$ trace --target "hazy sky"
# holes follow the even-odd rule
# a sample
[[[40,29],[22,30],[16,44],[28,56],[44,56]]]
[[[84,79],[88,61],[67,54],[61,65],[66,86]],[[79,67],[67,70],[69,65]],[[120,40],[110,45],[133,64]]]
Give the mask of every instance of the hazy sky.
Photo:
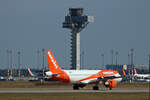
[[[118,61],[119,64],[124,64],[128,63],[128,53],[131,48],[135,48],[135,58],[134,63],[139,64],[148,64],[147,59],[148,54],[150,54],[150,5],[150,0],[0,0],[0,66],[6,67],[7,63],[6,50],[8,48],[13,50],[13,65],[17,64],[17,55],[18,50],[21,50],[21,62],[23,68],[27,64],[34,68],[37,64],[37,50],[43,48],[52,49],[57,60],[60,66],[64,66],[64,65],[69,67],[70,55],[70,30],[62,28],[62,22],[64,21],[64,17],[68,14],[68,9],[71,7],[84,7],[84,14],[92,15],[95,19],[95,23],[90,23],[81,33],[81,51],[85,51],[84,60],[84,68],[88,68],[90,66],[101,65],[101,54],[104,53],[105,55],[105,64],[111,64],[111,55],[110,50],[112,49],[119,52]]]

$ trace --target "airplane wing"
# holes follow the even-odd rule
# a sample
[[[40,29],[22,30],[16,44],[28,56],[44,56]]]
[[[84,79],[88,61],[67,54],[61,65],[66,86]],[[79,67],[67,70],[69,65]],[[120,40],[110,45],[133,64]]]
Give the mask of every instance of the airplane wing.
[[[99,80],[106,80],[111,79],[120,78],[122,77],[111,76],[108,76],[104,77],[98,77]]]

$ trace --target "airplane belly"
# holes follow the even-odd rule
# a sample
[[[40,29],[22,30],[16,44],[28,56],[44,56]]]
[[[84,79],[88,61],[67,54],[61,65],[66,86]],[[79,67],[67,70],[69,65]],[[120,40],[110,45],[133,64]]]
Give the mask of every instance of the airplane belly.
[[[89,75],[79,75],[81,76],[70,75],[70,79],[71,83],[83,83],[78,81],[81,80],[85,78],[91,76]],[[86,81],[85,83],[87,83]],[[87,79],[87,81],[88,81],[88,80]]]
[[[118,83],[122,81],[122,78],[115,78],[114,80]]]

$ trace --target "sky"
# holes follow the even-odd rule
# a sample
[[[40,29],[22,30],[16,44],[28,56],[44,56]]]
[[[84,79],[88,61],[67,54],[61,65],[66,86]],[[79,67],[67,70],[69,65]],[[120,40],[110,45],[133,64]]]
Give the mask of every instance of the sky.
[[[110,52],[112,49],[119,52],[118,59],[118,64],[128,64],[128,54],[131,48],[134,48],[134,64],[144,64],[148,65],[148,54],[150,54],[150,47],[149,45],[150,41],[149,36],[150,38],[150,12],[149,14],[150,6],[150,0],[0,0],[0,68],[7,68],[8,63],[6,50],[11,48],[13,55],[13,65],[17,67],[17,52],[21,50],[21,66],[24,67],[27,65],[31,66],[31,68],[36,68],[37,64],[42,63],[42,59],[37,59],[37,50],[41,50],[43,48],[47,49],[51,49],[54,54],[57,61],[58,61],[59,65],[65,68],[70,68],[70,50],[71,43],[70,30],[62,28],[62,24],[66,15],[68,14],[68,8],[75,8],[79,7],[84,8],[84,14],[94,16],[95,21],[93,23],[89,23],[85,29],[81,33],[81,52],[85,51],[84,52],[84,68],[94,68],[96,65],[101,66],[102,62],[101,54],[104,54],[104,60],[105,64],[111,64],[111,54]],[[47,62],[44,63],[47,65]]]

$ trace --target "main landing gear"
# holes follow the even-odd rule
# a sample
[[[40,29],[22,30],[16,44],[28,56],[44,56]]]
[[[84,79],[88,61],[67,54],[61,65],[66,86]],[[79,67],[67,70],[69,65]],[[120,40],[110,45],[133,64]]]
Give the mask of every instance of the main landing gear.
[[[93,90],[99,90],[99,88],[96,84],[96,86],[93,86]]]
[[[79,90],[79,88],[82,88],[86,86],[86,84],[74,84],[73,86],[73,90]]]
[[[99,90],[99,88],[98,84],[98,83],[94,85],[96,86],[93,86],[93,90]]]
[[[110,88],[109,86],[109,90],[112,90],[111,86]]]
[[[79,90],[79,86],[75,84],[73,87],[73,90]]]
[[[73,86],[73,90],[79,90],[79,87],[83,88],[85,85],[74,84]],[[99,90],[99,87],[97,83],[94,87],[93,85],[93,90]]]

